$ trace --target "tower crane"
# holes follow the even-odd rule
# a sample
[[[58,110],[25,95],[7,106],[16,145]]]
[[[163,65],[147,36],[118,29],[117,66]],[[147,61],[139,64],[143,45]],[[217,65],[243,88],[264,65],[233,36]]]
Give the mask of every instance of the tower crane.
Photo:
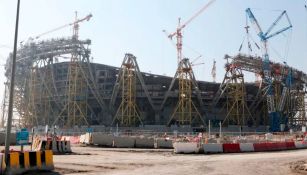
[[[182,49],[182,30],[191,22],[212,4],[216,0],[211,0],[203,7],[188,20],[185,23],[181,24],[181,19],[179,18],[177,27],[176,31],[168,35],[168,38],[172,40],[175,35],[177,40],[176,42],[177,54],[178,67],[175,76],[167,93],[170,91],[173,84],[178,77],[179,81],[179,100],[172,115],[171,116],[167,125],[172,124],[174,120],[181,125],[192,125],[192,123],[195,119],[199,119],[205,126],[205,122],[203,118],[195,105],[192,100],[192,86],[194,86],[197,96],[200,105],[204,105],[203,104],[198,86],[196,82],[194,74],[192,69],[192,65],[188,58],[183,58]],[[168,95],[165,96],[164,103]]]
[[[40,38],[45,35],[47,35],[51,33],[55,32],[67,27],[73,26],[73,38],[78,39],[79,23],[86,21],[88,21],[94,16],[91,13],[84,17],[80,19],[78,19],[77,14],[77,12],[75,12],[75,21],[70,23],[68,23],[59,27],[53,29],[45,32],[33,37],[29,37],[28,40],[36,40]],[[22,40],[21,44],[23,42]]]
[[[273,81],[277,81],[277,82],[281,80],[280,74],[277,74],[273,79],[272,75],[268,51],[268,40],[273,37],[278,35],[292,28],[292,25],[286,11],[282,12],[268,29],[266,32],[263,32],[257,20],[249,7],[248,9],[247,7],[246,12],[247,16],[249,17],[250,21],[254,26],[258,36],[260,39],[263,46],[264,51],[263,60],[263,68],[262,66],[264,77],[264,82],[267,86],[267,94],[266,101],[267,99],[268,112],[270,120],[270,127],[271,131],[279,131],[279,125],[281,116],[281,113],[276,111],[276,105],[274,99],[274,92]],[[271,33],[273,29],[284,16],[288,22],[287,26],[273,33]]]
[[[215,2],[217,0],[211,0],[196,13],[189,19],[185,22],[186,23],[181,24],[181,18],[178,19],[178,25],[176,31],[168,35],[168,39],[169,38],[172,40],[173,37],[176,36],[176,42],[177,54],[177,58],[178,64],[179,64],[183,57],[182,52],[182,44],[183,46],[182,39],[182,30],[197,17],[208,8],[211,4]]]

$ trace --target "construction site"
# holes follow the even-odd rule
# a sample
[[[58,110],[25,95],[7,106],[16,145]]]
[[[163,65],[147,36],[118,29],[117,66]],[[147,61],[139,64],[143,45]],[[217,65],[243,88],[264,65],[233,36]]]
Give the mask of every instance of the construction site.
[[[149,174],[292,174],[307,173],[306,155],[307,141],[306,127],[307,123],[306,108],[307,73],[284,62],[274,61],[281,59],[272,57],[268,45],[272,38],[279,37],[293,28],[290,18],[284,9],[277,17],[270,17],[271,25],[264,28],[260,25],[261,19],[256,16],[251,8],[246,7],[242,14],[246,15],[245,36],[236,54],[223,53],[224,58],[215,58],[211,64],[211,81],[198,80],[194,74],[195,64],[194,59],[186,57],[183,52],[184,42],[184,30],[188,30],[189,25],[216,2],[211,0],[186,20],[178,19],[178,24],[172,33],[162,30],[175,46],[177,57],[173,62],[177,66],[173,76],[143,71],[139,61],[138,53],[122,53],[122,62],[114,66],[95,62],[91,49],[92,43],[91,38],[85,39],[79,33],[82,27],[90,23],[95,16],[91,14],[82,16],[75,12],[75,19],[68,23],[27,39],[19,45],[17,50],[13,106],[13,131],[16,132],[22,128],[31,131],[31,150],[42,151],[51,149],[53,153],[67,152],[66,154],[54,155],[54,174],[144,174],[147,170]],[[4,66],[5,77],[0,128],[6,129],[9,109],[9,95],[12,76],[13,53],[9,53]],[[72,29],[72,34],[68,36],[50,37],[47,36],[68,29]],[[173,153],[208,154],[223,153],[219,155],[196,156],[192,155],[177,155]],[[254,81],[246,81],[245,74],[254,75],[258,79]],[[217,67],[216,59],[223,60],[224,67]],[[224,75],[221,82],[216,81],[216,73]],[[55,148],[53,143],[60,144],[62,140],[64,148]],[[272,171],[268,164],[283,168]],[[175,171],[166,168],[175,162]],[[242,153],[245,152],[265,152],[282,151],[270,153]],[[0,144],[4,144],[4,134],[0,137]],[[87,163],[82,162],[82,156],[87,156]],[[109,162],[103,160],[103,157],[112,157]],[[262,55],[253,54],[253,50],[258,50]],[[252,38],[250,32],[255,33],[258,38]],[[180,159],[193,163],[184,164]],[[249,165],[242,169],[245,165],[245,161],[249,161]],[[68,140],[70,148],[66,148]],[[236,163],[228,169],[232,162]],[[123,160],[119,164],[116,160]]]
[[[72,128],[76,126],[117,126],[134,127],[150,125],[170,126],[177,125],[206,128],[210,119],[214,125],[221,121],[224,126],[232,125],[261,128],[263,126],[261,131],[266,131],[266,126],[270,126],[270,131],[274,132],[295,129],[306,125],[305,98],[305,91],[307,76],[304,72],[282,63],[278,63],[259,57],[243,54],[231,56],[225,55],[225,75],[222,83],[198,81],[194,76],[192,64],[188,58],[182,58],[181,47],[181,30],[185,24],[179,26],[176,32],[168,37],[176,37],[178,54],[178,67],[173,78],[171,77],[141,72],[135,55],[128,53],[123,55],[123,62],[117,67],[94,63],[90,60],[91,54],[90,46],[92,40],[79,40],[78,33],[80,23],[91,18],[91,14],[82,19],[77,19],[70,26],[74,29],[72,37],[60,38],[31,42],[21,45],[17,54],[18,61],[17,65],[14,107],[18,115],[19,125],[31,128],[35,126],[56,125],[62,128]],[[5,67],[5,74],[7,78],[3,104],[2,124],[4,125],[10,79],[10,63],[11,57],[8,57]],[[244,72],[255,73],[261,77],[261,81],[253,83],[244,83]],[[69,61],[60,61],[69,57]],[[279,130],[282,124],[284,129]]]

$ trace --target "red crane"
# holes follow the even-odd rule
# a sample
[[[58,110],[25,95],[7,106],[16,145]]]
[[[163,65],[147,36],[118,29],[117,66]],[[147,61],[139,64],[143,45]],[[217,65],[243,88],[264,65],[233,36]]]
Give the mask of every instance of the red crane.
[[[168,35],[168,39],[169,37],[172,41],[172,39],[175,35],[177,40],[176,46],[177,50],[177,54],[178,64],[182,59],[182,36],[182,29],[184,28],[198,16],[209,7],[212,3],[216,1],[217,0],[210,0],[209,2],[196,13],[188,20],[185,23],[181,24],[181,20],[179,17],[178,21],[178,25],[176,31]]]

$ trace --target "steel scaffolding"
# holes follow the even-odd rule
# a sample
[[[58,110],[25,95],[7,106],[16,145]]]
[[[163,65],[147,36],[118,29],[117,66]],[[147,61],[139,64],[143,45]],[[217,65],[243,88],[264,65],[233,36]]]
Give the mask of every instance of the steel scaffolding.
[[[234,64],[227,64],[226,67],[226,71],[224,79],[222,85],[223,83],[227,83],[229,84],[221,87],[228,87],[225,90],[227,102],[226,103],[227,109],[226,116],[222,124],[235,124],[241,126],[247,125],[249,122],[250,124],[255,123],[254,119],[250,111],[246,102],[246,90],[244,82],[244,76],[241,69]]]
[[[192,66],[189,60],[190,59],[184,58],[179,62],[177,70],[174,78],[169,89],[169,92],[172,87],[173,87],[174,82],[178,77],[179,85],[179,99],[177,104],[169,120],[167,125],[171,125],[174,121],[176,124],[183,125],[192,125],[194,120],[199,120],[205,126],[205,122],[201,114],[198,110],[192,99],[192,92],[195,91],[199,96],[199,90],[193,71]],[[166,97],[163,103],[161,104],[164,104],[168,95],[166,95]],[[200,98],[201,103],[202,105],[202,102]]]
[[[143,125],[142,119],[140,113],[140,111],[136,103],[136,85],[137,73],[139,73],[139,70],[137,65],[136,58],[131,54],[126,54],[122,63],[120,71],[117,78],[115,87],[113,91],[113,102],[111,99],[111,104],[115,102],[116,101],[114,101],[117,95],[119,88],[121,91],[121,101],[113,120],[112,124],[119,122],[120,126],[132,126]]]

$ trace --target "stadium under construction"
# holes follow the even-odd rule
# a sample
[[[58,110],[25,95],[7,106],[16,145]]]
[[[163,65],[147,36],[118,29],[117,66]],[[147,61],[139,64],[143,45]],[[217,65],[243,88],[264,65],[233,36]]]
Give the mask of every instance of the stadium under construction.
[[[276,63],[269,60],[267,50],[264,53],[264,58],[250,55],[239,54],[234,56],[225,55],[225,75],[222,83],[200,81],[196,80],[190,60],[182,57],[182,35],[181,30],[193,19],[205,9],[207,5],[195,16],[182,25],[179,20],[178,28],[173,34],[167,35],[170,39],[177,37],[178,66],[173,77],[165,76],[142,72],[137,62],[137,57],[129,53],[123,55],[123,63],[116,67],[91,62],[90,40],[78,40],[79,22],[91,19],[91,14],[82,19],[78,19],[66,26],[73,26],[74,32],[72,37],[37,41],[31,40],[20,46],[17,52],[16,87],[15,86],[14,106],[20,125],[27,127],[50,125],[56,125],[63,128],[70,128],[76,126],[120,126],[131,127],[159,125],[168,127],[176,125],[208,128],[209,122],[214,126],[234,126],[256,128],[262,127],[268,128],[272,131],[281,131],[291,129],[296,129],[307,125],[305,106],[307,75],[301,71],[282,63]],[[3,106],[2,125],[4,124],[11,73],[11,56],[9,56],[5,67],[7,80]],[[287,30],[292,27],[289,20],[289,26],[272,34],[268,32],[259,34],[265,48],[269,38]],[[244,78],[244,72],[250,72],[256,74],[260,77],[260,81],[253,83],[245,83]],[[252,23],[258,23],[251,11],[247,8],[246,12]],[[211,72],[214,76],[216,67],[214,66]],[[284,11],[278,20],[286,14]]]
[[[174,77],[170,77],[140,72],[136,57],[131,54],[125,54],[121,67],[115,67],[90,62],[90,40],[81,41],[79,40],[62,38],[26,44],[18,50],[18,60],[16,78],[15,108],[20,116],[21,123],[26,126],[49,125],[70,126],[79,125],[102,125],[109,126],[118,123],[125,126],[148,125],[179,125],[206,126],[210,119],[214,125],[221,121],[224,125],[257,126],[271,124],[267,113],[266,92],[261,83],[245,83],[243,71],[247,71],[261,74],[263,61],[260,57],[254,57],[243,55],[238,55],[233,57],[225,56],[231,61],[225,65],[226,71],[223,83],[196,81],[188,59],[183,59]],[[306,120],[305,111],[305,87],[307,80],[307,75],[301,71],[276,63],[270,62],[271,66],[277,71],[281,70],[279,76],[285,77],[291,69],[293,79],[291,89],[287,89],[286,98],[282,99],[283,89],[278,89],[279,94],[274,97],[275,102],[285,101],[280,111],[283,117],[278,124],[285,124],[289,127],[305,125]],[[178,76],[183,71],[188,89],[180,94],[179,87],[181,83]],[[78,59],[68,62],[57,62],[60,57],[71,54]],[[10,77],[9,61],[6,67],[6,77]],[[183,97],[183,105],[177,102]],[[281,83],[278,88],[282,87]]]

